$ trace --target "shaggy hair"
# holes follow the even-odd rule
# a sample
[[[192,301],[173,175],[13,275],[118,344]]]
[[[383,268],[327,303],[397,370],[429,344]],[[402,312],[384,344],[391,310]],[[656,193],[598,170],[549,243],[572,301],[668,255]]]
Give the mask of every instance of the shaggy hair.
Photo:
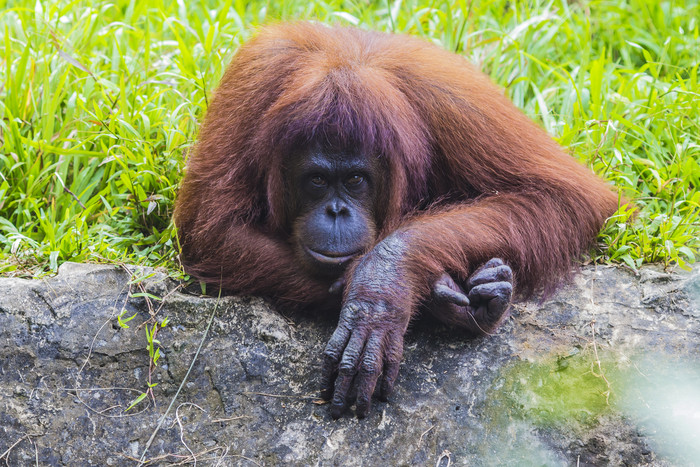
[[[303,272],[288,241],[293,222],[287,169],[292,154],[313,145],[356,151],[377,158],[383,173],[374,208],[379,240],[399,228],[412,234],[407,273],[419,297],[428,293],[433,280],[444,272],[463,279],[491,257],[503,258],[513,269],[518,293],[522,298],[555,284],[570,270],[572,260],[588,248],[605,221],[618,208],[618,196],[609,186],[563,151],[543,130],[518,110],[488,78],[460,57],[417,38],[303,22],[268,26],[238,50],[213,97],[181,187],[175,214],[183,249],[184,266],[190,274],[232,292],[266,295],[288,304],[320,303],[328,294],[328,284]]]

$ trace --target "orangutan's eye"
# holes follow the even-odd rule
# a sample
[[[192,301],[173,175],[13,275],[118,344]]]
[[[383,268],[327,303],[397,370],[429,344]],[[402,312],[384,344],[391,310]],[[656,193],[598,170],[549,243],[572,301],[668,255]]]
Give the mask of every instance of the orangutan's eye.
[[[352,174],[345,182],[346,186],[352,187],[356,187],[362,184],[364,180],[364,179],[361,175],[357,174]]]
[[[318,175],[315,176],[311,178],[311,183],[316,187],[325,187],[327,184],[326,180],[322,177]]]

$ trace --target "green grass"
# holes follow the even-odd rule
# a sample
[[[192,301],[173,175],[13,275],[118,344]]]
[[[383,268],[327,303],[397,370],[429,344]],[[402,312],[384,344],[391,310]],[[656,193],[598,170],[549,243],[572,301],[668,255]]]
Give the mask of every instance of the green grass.
[[[273,2],[127,1],[0,2],[0,274],[34,276],[55,270],[62,261],[119,261],[176,268],[177,242],[171,222],[173,204],[186,159],[210,95],[235,49],[263,23],[281,19],[309,19],[420,35],[479,64],[527,114],[537,120],[578,158],[617,185],[637,206],[635,219],[624,213],[611,220],[599,239],[602,248],[593,253],[595,260],[611,259],[636,267],[647,261],[683,265],[696,259],[700,245],[700,86],[697,79],[700,56],[700,6],[697,1],[654,2],[650,0],[570,2],[533,0],[529,2],[410,0],[392,2],[299,0]]]

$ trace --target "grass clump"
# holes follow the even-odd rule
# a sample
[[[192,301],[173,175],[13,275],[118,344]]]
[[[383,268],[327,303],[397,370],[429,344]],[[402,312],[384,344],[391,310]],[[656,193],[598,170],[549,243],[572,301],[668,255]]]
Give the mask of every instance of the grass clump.
[[[277,20],[308,19],[420,35],[479,64],[527,114],[537,120],[578,158],[619,187],[624,196],[636,200],[636,219],[622,213],[612,219],[599,238],[601,246],[594,259],[619,261],[636,268],[649,260],[684,266],[695,261],[699,249],[700,121],[700,92],[698,66],[700,7],[697,1],[584,1],[484,2],[417,0],[380,2],[320,1],[141,2],[121,0],[89,2],[20,0],[4,4],[0,14],[0,274],[33,276],[56,270],[62,261],[119,261],[176,268],[177,241],[170,217],[184,165],[211,93],[236,49],[261,24]]]

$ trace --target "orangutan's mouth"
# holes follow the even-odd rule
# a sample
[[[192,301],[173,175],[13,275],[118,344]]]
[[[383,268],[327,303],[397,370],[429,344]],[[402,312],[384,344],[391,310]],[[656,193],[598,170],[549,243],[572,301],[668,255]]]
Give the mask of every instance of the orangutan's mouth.
[[[315,260],[320,263],[332,265],[341,265],[346,262],[358,255],[361,251],[357,251],[349,254],[345,253],[331,252],[319,252],[312,250],[308,247],[304,247],[307,253]]]

